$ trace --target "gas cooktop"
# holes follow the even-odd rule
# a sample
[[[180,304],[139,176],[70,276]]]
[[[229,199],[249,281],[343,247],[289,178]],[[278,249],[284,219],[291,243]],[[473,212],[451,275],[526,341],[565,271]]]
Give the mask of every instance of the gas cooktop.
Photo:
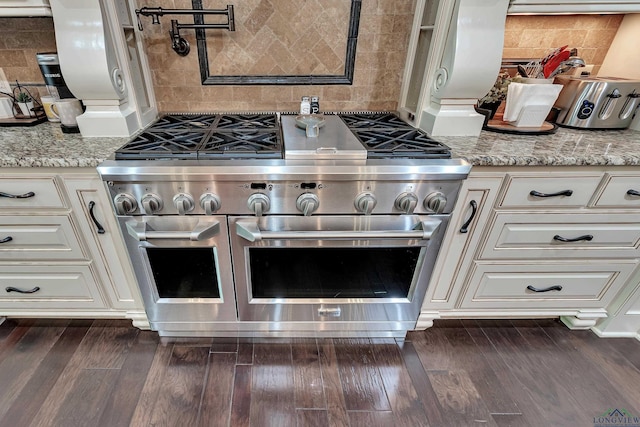
[[[284,143],[279,114],[169,114],[163,116],[114,153],[116,160],[200,160],[231,159],[283,159]],[[373,159],[396,158],[425,159],[451,159],[450,147],[432,139],[424,132],[411,126],[392,113],[384,112],[372,112],[370,113],[341,113],[337,114],[367,151],[367,158]]]

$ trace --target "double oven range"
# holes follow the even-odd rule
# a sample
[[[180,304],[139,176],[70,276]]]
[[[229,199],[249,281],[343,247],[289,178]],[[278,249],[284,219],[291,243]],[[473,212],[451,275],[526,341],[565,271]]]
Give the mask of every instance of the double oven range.
[[[276,336],[401,336],[414,328],[435,260],[461,185],[471,167],[462,160],[451,159],[450,150],[389,112],[326,114],[319,136],[307,139],[304,129],[297,126],[295,114],[167,114],[132,139],[97,168],[106,183],[136,275],[151,327],[162,335],[187,336],[257,335]]]

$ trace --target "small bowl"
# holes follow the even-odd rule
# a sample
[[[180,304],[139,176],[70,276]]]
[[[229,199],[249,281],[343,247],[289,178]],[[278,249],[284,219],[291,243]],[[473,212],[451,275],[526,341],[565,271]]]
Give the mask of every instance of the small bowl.
[[[319,133],[319,129],[325,124],[325,120],[323,116],[315,114],[309,115],[300,115],[295,118],[296,126],[305,130],[307,137],[317,137]]]

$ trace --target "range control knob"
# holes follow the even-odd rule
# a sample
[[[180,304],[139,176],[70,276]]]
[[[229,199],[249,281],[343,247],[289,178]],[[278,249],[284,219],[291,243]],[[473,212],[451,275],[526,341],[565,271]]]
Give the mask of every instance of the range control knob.
[[[310,216],[313,212],[317,210],[319,206],[319,199],[316,194],[310,193],[303,193],[298,197],[296,201],[296,208],[306,216]]]
[[[404,192],[399,195],[396,199],[394,204],[397,209],[404,212],[406,214],[412,214],[418,202],[418,198],[415,193],[409,192]]]
[[[270,209],[270,200],[268,196],[264,194],[260,193],[254,193],[249,197],[247,205],[249,209],[257,216],[261,216]]]
[[[146,214],[152,214],[156,213],[162,209],[163,205],[161,198],[157,195],[152,193],[148,193],[143,196],[141,200],[144,209]]]
[[[221,205],[220,199],[217,195],[210,193],[204,193],[200,198],[200,205],[205,212],[206,215],[211,215],[220,209]]]
[[[357,210],[358,211],[363,213],[367,215],[371,214],[373,210],[377,203],[377,201],[373,193],[368,192],[364,192],[357,195],[354,204]]]
[[[138,205],[136,200],[131,194],[125,193],[119,193],[114,198],[115,207],[118,215],[128,215],[136,211]]]
[[[190,194],[184,193],[180,193],[174,196],[173,201],[175,206],[178,211],[179,215],[184,215],[194,209],[195,203],[193,198]]]
[[[443,193],[439,192],[433,192],[426,197],[424,201],[424,206],[426,210],[433,212],[437,214],[444,212],[447,201],[446,197]]]

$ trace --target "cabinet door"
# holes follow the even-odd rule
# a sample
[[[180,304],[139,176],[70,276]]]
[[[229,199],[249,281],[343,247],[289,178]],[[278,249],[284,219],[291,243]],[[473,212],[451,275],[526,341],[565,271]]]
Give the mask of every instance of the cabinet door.
[[[31,178],[26,175],[0,178],[0,209],[21,210],[28,210],[31,212],[47,213],[45,211],[49,209],[56,209],[65,207],[62,197],[53,177],[45,178]]]
[[[142,303],[121,236],[103,183],[97,175],[64,175],[63,180],[71,200],[71,204],[74,216],[91,252],[95,267],[100,277],[104,290],[111,300],[112,308],[121,309],[142,309]]]
[[[610,208],[640,208],[640,174],[618,175],[608,175],[606,177],[606,184],[602,192],[597,198],[594,205],[595,207]]]
[[[69,218],[65,215],[46,216],[24,215],[0,215],[0,257],[2,261],[18,261],[29,260],[33,261],[44,260],[52,261],[61,260],[83,260],[87,258],[80,246]]]
[[[511,174],[508,176],[505,194],[499,204],[499,208],[581,208],[587,205],[601,180],[603,174],[597,173],[592,175],[580,174],[555,174],[551,176],[542,176]]]
[[[5,17],[21,17],[44,16],[52,16],[49,0],[2,0],[0,3],[0,16]]]
[[[629,213],[602,214],[598,213],[553,213],[537,214],[533,212],[500,212],[496,217],[483,248],[478,259],[516,259],[525,260],[540,259],[541,265],[545,260],[564,259],[632,258],[640,256],[640,218],[637,214]]]
[[[7,310],[29,311],[29,314],[33,314],[32,309],[46,309],[69,310],[72,315],[74,309],[105,309],[105,304],[94,284],[92,274],[88,266],[74,265],[3,265],[0,272],[0,309]]]
[[[427,310],[453,308],[466,273],[473,259],[476,248],[482,236],[485,225],[493,210],[493,206],[502,181],[502,175],[490,176],[475,176],[471,175],[463,184],[454,212],[443,241],[423,304],[423,309]]]
[[[587,264],[556,264],[552,265],[526,264],[497,265],[476,262],[470,280],[470,285],[461,303],[461,308],[514,309],[605,308],[612,300],[626,282],[636,265],[635,261],[610,263],[601,261]]]
[[[587,13],[591,14],[598,13],[633,13],[640,12],[640,2],[633,0],[612,1],[600,0],[559,0],[555,1],[543,0],[510,0],[508,14],[580,14]]]

